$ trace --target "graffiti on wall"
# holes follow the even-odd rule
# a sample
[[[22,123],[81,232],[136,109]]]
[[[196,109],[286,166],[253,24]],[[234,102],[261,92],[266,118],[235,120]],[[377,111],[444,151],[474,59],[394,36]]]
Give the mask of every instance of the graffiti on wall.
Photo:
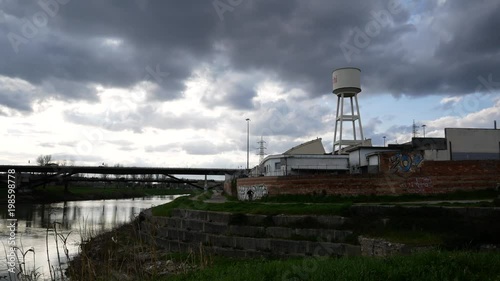
[[[252,186],[239,186],[237,187],[238,195],[238,199],[243,201],[246,200],[257,200],[268,195],[268,191],[266,186],[264,185],[256,185]]]
[[[418,152],[414,152],[410,153],[398,153],[393,156],[389,158],[390,170],[392,172],[400,172],[404,173],[409,172],[413,172],[422,165],[424,159],[422,153]]]
[[[427,177],[417,177],[413,178],[408,178],[405,182],[400,184],[400,188],[404,189],[411,192],[412,193],[425,193],[430,189],[433,187],[432,181],[431,178]]]

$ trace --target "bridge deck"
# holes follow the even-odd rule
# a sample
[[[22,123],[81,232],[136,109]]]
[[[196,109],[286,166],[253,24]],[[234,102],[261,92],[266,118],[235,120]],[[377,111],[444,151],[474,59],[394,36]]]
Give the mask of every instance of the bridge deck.
[[[186,175],[221,175],[238,173],[244,171],[237,169],[211,168],[191,168],[159,167],[114,167],[92,166],[45,166],[23,165],[0,165],[0,173],[4,173],[11,169],[15,169],[16,173],[23,172],[55,173],[68,174],[88,173],[91,174],[113,174],[117,175],[148,174]]]

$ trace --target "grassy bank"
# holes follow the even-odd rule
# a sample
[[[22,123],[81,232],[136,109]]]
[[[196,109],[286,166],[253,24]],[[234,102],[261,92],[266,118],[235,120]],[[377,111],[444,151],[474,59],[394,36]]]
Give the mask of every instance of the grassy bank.
[[[81,255],[72,261],[68,273],[71,280],[158,280],[163,281],[243,280],[247,281],[258,280],[384,280],[500,280],[500,254],[463,251],[436,251],[421,253],[410,256],[395,256],[387,258],[363,257],[337,258],[310,257],[286,259],[237,259],[214,256],[209,252],[199,251],[183,254],[170,253],[144,241],[137,234],[137,224],[131,223],[109,232],[99,235],[83,246]]]
[[[331,259],[311,258],[269,261],[265,260],[256,260],[236,261],[232,259],[218,259],[210,268],[181,275],[157,280],[186,281],[195,280],[199,281],[208,280],[236,280],[243,280],[247,281],[258,280],[380,280],[434,280],[438,281],[447,280],[500,280],[500,254],[463,252],[430,252],[409,256],[399,256],[387,258],[376,258],[366,257]]]
[[[76,186],[70,186],[68,192],[65,193],[64,186],[47,186],[46,188],[40,187],[35,188],[31,193],[16,195],[17,202],[28,202],[47,203],[67,201],[92,200],[111,199],[120,199],[149,196],[160,195],[194,194],[201,192],[193,189],[164,189],[119,187],[98,187]],[[2,189],[5,194],[8,189]]]
[[[257,214],[271,215],[282,214],[299,214],[322,215],[340,215],[346,212],[352,204],[346,203],[337,204],[331,203],[323,203],[315,204],[299,203],[277,204],[269,204],[261,202],[251,202],[245,201],[218,203],[205,203],[199,200],[191,200],[191,198],[183,197],[166,204],[154,207],[152,211],[154,216],[169,216],[172,209],[177,208],[184,208],[198,210],[215,211],[236,213]]]
[[[371,195],[349,196],[342,196],[318,194],[296,195],[282,195],[270,196],[262,199],[261,202],[278,203],[288,203],[292,202],[311,203],[376,203],[399,202],[435,201],[471,200],[492,200],[500,196],[500,192],[493,189],[484,189],[486,190],[464,191],[457,191],[452,193],[423,195],[417,194],[393,195],[395,196]]]

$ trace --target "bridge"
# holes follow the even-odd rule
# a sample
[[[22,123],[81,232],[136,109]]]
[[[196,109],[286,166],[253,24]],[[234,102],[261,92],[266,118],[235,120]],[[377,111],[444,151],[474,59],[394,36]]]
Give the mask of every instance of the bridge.
[[[19,185],[23,183],[19,181],[20,175],[27,175],[28,179],[27,187],[33,187],[46,184],[51,182],[58,181],[64,183],[66,190],[70,181],[82,181],[82,177],[73,177],[74,175],[83,174],[120,175],[164,175],[177,182],[185,183],[197,188],[206,188],[207,184],[207,176],[217,176],[243,174],[246,170],[236,169],[212,168],[192,168],[158,167],[118,167],[96,166],[62,166],[49,164],[45,166],[23,165],[0,165],[0,172],[3,180],[6,180],[8,171],[14,170]],[[184,179],[177,177],[180,175],[197,175],[205,177],[205,186],[201,187],[193,183],[193,181]],[[144,181],[139,179],[125,180],[124,178],[106,179],[102,178],[100,181],[109,182],[110,181]],[[151,179],[150,182],[159,182],[164,180],[155,180]],[[88,181],[99,181],[95,179],[88,179]]]

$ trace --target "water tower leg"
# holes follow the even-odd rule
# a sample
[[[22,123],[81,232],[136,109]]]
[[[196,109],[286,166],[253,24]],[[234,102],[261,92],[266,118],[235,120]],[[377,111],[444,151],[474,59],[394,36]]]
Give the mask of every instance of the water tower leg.
[[[343,129],[344,105],[344,94],[342,93],[340,97],[341,101],[340,118],[340,127],[339,136],[340,134],[339,141],[339,153],[342,148],[342,141]]]
[[[335,128],[334,137],[333,148],[332,155],[335,151],[335,147],[336,147],[335,143],[337,140],[337,134],[339,113],[340,103],[340,98],[338,95],[337,108],[335,122]]]
[[[350,97],[351,109],[352,118],[353,134],[354,140],[357,140],[356,135],[356,129],[355,122],[356,120],[354,116],[356,115],[354,111],[354,106],[353,99],[354,98]]]
[[[361,136],[361,140],[364,140],[364,138],[361,119],[360,113],[358,99],[356,94],[355,96],[356,108],[358,117],[359,127]]]

